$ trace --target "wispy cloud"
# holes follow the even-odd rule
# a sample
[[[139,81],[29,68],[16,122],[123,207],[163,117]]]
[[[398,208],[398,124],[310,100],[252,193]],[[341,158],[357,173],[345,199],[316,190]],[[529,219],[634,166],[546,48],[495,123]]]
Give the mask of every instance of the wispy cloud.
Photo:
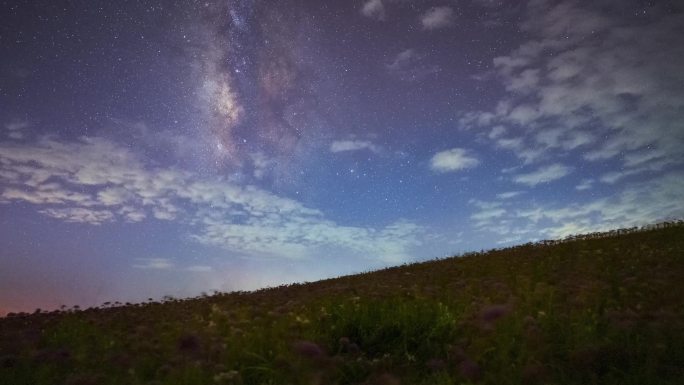
[[[168,259],[164,258],[136,258],[137,263],[131,266],[138,269],[146,269],[165,270],[173,268],[174,264]]]
[[[524,184],[530,186],[535,186],[541,183],[547,183],[564,177],[572,172],[572,168],[558,163],[547,165],[548,166],[543,166],[532,172],[528,173],[515,175],[513,178],[513,182]]]
[[[684,119],[684,95],[680,88],[671,85],[684,83],[684,71],[677,65],[684,57],[684,46],[681,42],[681,27],[684,23],[684,14],[670,12],[664,7],[652,7],[649,11],[649,22],[636,23],[617,12],[618,4],[566,1],[557,2],[537,1],[528,3],[526,17],[520,26],[533,37],[508,54],[494,59],[495,74],[508,92],[491,110],[470,112],[460,122],[467,127],[479,127],[488,133],[481,136],[500,148],[508,149],[528,164],[572,154],[588,163],[611,159],[618,168],[604,176],[604,182],[619,181],[627,176],[648,171],[664,172],[684,163],[684,138],[681,123]],[[653,45],[654,40],[673,49],[663,50]]]
[[[97,225],[114,220],[115,215],[111,211],[94,209],[79,207],[73,208],[51,208],[39,210],[39,212],[51,217],[63,220],[66,222],[85,223]]]
[[[23,120],[16,120],[5,124],[5,129],[8,130],[6,134],[8,138],[18,140],[24,138],[24,130],[30,126],[30,122]]]
[[[566,205],[550,202],[545,203],[512,201],[485,202],[474,200],[468,203],[480,208],[470,217],[476,221],[475,225],[479,232],[495,234],[507,238],[515,237],[519,240],[536,240],[542,238],[561,238],[573,234],[586,233],[624,227],[639,226],[655,222],[684,216],[684,176],[680,173],[671,173],[645,182],[627,184],[621,192],[613,196],[594,199],[586,202]]]
[[[213,268],[211,266],[203,265],[195,265],[185,268],[185,270],[192,272],[200,272],[202,273],[209,272],[213,271]]]
[[[594,182],[593,179],[583,179],[579,184],[575,186],[575,189],[579,191],[581,191],[588,190],[592,188]]]
[[[414,49],[406,49],[395,56],[394,60],[387,66],[388,70],[397,71],[404,69],[409,66],[413,62],[415,62],[417,55]]]
[[[474,3],[484,7],[491,8],[499,7],[505,3],[505,0],[473,0]]]
[[[410,82],[415,81],[419,81],[432,74],[438,73],[441,69],[437,66],[426,63],[424,56],[418,53],[415,49],[409,48],[398,53],[394,58],[392,62],[386,65],[388,72],[393,75],[404,81]]]
[[[386,16],[385,9],[384,5],[382,0],[367,0],[362,6],[360,11],[363,16],[379,20],[384,20]]]
[[[475,167],[480,163],[478,159],[467,150],[460,148],[456,148],[439,152],[431,158],[430,165],[431,169],[438,172],[453,172]]]
[[[187,225],[190,237],[201,243],[219,246],[240,255],[279,258],[301,258],[314,257],[323,250],[335,250],[340,255],[399,262],[409,258],[411,249],[421,243],[422,227],[402,220],[377,227],[359,227],[342,225],[327,219],[321,211],[253,186],[242,186],[227,180],[202,178],[179,169],[149,167],[128,149],[102,138],[90,137],[72,141],[43,138],[34,143],[0,143],[0,180],[3,186],[0,196],[0,203],[22,201],[34,204],[42,214],[68,222],[78,222],[99,225],[113,221],[172,220]]]
[[[523,193],[520,191],[510,191],[508,192],[499,193],[495,196],[500,199],[510,199],[517,196],[521,195]]]
[[[262,179],[268,174],[273,171],[275,167],[277,162],[273,159],[269,157],[263,152],[256,152],[249,155],[252,161],[253,172],[254,177],[258,179]]]
[[[543,231],[553,237],[560,237],[580,233],[607,230],[612,228],[642,225],[676,217],[684,216],[684,179],[681,174],[674,173],[650,181],[630,185],[614,197],[598,199],[584,204],[575,204],[565,207],[539,207],[539,215],[533,214],[529,211],[520,211],[516,213],[517,217],[540,224],[543,219],[551,221],[552,225]]]
[[[487,220],[503,216],[506,212],[506,210],[502,208],[493,208],[491,209],[486,209],[475,213],[471,215],[471,219],[478,221]]]
[[[436,7],[433,7],[429,9],[420,16],[420,21],[423,28],[427,30],[431,30],[443,28],[453,25],[454,21],[454,12],[452,8],[448,6],[440,6]]]
[[[332,142],[330,146],[330,151],[334,153],[343,152],[364,150],[368,150],[376,153],[380,151],[379,147],[370,141],[364,140],[338,140]]]

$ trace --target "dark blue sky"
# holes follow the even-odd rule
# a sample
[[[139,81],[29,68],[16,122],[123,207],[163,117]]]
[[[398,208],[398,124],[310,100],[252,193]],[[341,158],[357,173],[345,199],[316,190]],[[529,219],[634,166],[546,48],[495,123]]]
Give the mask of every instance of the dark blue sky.
[[[112,301],[138,301],[149,297],[198,295],[201,291],[245,289],[352,273],[385,266],[578,233],[638,225],[684,216],[684,8],[676,2],[620,1],[447,1],[372,0],[364,1],[138,1],[134,2],[0,1],[0,312]]]

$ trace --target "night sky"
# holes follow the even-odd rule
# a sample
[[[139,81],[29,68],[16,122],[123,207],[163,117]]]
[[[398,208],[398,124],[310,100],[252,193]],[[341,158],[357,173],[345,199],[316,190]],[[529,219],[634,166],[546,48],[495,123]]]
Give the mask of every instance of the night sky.
[[[0,1],[0,313],[55,308],[62,304],[88,306],[108,301],[138,301],[170,295],[179,297],[313,280],[477,250],[606,229],[635,226],[684,216],[684,4],[673,1],[498,1],[488,0],[248,1],[37,1]]]

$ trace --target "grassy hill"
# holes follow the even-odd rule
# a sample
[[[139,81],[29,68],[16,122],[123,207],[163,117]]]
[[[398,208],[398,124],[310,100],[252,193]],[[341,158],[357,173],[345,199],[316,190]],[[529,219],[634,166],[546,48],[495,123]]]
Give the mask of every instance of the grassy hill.
[[[562,242],[531,244],[300,285],[179,300],[83,310],[17,315],[0,319],[0,384],[8,384],[335,384],[535,384],[681,384],[684,377],[684,226],[680,223],[655,229],[594,234]]]

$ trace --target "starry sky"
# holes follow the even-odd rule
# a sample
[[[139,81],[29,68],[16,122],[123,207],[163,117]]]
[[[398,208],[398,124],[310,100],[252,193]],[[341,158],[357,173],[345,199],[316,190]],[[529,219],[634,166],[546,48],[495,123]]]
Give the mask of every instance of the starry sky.
[[[152,298],[196,296],[202,292],[242,290],[331,277],[454,254],[619,227],[629,227],[684,216],[684,4],[674,1],[349,0],[91,1],[0,1],[0,313]]]

